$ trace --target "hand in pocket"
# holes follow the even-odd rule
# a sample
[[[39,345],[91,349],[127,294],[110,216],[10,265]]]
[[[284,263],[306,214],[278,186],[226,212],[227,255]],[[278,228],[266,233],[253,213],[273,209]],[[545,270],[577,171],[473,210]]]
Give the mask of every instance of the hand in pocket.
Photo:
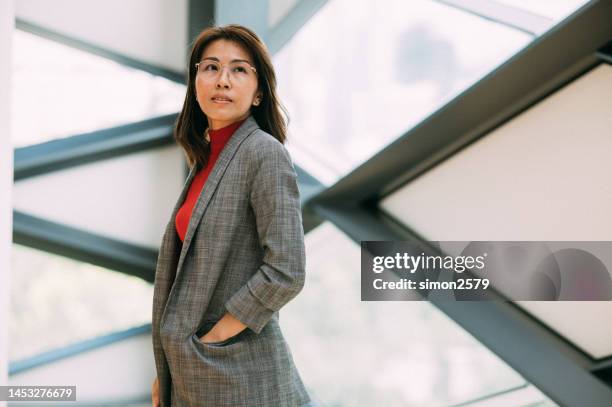
[[[246,326],[242,324],[237,325],[232,323],[232,319],[227,316],[227,314],[217,322],[205,324],[204,329],[210,324],[213,324],[212,328],[206,332],[204,336],[198,338],[200,341],[208,345],[218,345],[220,346],[229,344],[241,333],[245,330]]]

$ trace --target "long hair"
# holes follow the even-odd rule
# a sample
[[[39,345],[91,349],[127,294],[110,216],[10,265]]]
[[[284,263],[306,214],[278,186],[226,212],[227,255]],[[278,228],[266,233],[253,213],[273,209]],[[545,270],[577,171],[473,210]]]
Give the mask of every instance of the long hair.
[[[189,61],[187,91],[182,109],[177,119],[173,134],[174,138],[184,151],[190,168],[196,163],[201,169],[206,166],[210,153],[210,143],[204,138],[204,133],[208,126],[207,117],[200,107],[195,96],[195,79],[197,72],[195,64],[200,61],[202,54],[208,45],[216,40],[223,39],[235,42],[250,54],[257,72],[258,80],[258,90],[262,95],[261,103],[257,106],[251,106],[251,113],[260,128],[270,134],[282,143],[286,141],[286,136],[288,117],[286,110],[281,104],[276,91],[276,77],[269,53],[261,39],[251,30],[243,26],[234,24],[219,27],[215,26],[206,28],[198,35],[193,44]]]

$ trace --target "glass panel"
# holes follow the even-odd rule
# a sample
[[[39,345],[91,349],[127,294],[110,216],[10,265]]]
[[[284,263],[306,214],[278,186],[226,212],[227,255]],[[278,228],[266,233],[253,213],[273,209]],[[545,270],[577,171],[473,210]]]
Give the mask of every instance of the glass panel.
[[[273,27],[276,25],[290,12],[293,7],[295,7],[300,0],[269,0],[268,5],[268,23],[269,27]]]
[[[21,180],[14,184],[12,198],[13,208],[31,215],[112,238],[142,246],[158,249],[171,212],[182,190],[185,178],[183,166],[184,154],[175,145],[170,145],[81,165]]]
[[[29,145],[67,136],[115,126],[179,111],[185,94],[185,86],[139,70],[126,67],[112,61],[15,29],[13,52],[12,138],[15,147]]]
[[[540,0],[536,1],[530,0],[496,0],[496,1],[534,13],[558,21],[563,19],[583,5],[589,2],[586,0]]]
[[[9,360],[17,360],[25,358],[79,341],[144,324],[150,323],[153,289],[152,285],[138,278],[15,244],[12,251],[11,284],[10,292],[11,298],[9,337]]]
[[[519,386],[526,383],[522,377],[431,304],[427,302],[360,302],[360,248],[330,223],[324,223],[306,235],[307,279],[303,291],[283,309],[280,321],[296,363],[310,392],[323,406],[413,406],[447,405],[469,400]]]
[[[532,37],[502,25],[432,1],[412,1],[388,0],[376,2],[355,2],[347,0],[334,0],[325,5],[274,58],[279,78],[279,90],[291,116],[289,148],[297,163],[325,184],[331,184],[395,139],[512,55],[530,41]]]

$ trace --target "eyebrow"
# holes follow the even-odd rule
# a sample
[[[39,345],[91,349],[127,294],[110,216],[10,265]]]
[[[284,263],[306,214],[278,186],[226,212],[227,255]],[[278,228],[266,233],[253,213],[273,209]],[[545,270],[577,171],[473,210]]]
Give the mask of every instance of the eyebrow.
[[[253,65],[250,61],[241,59],[234,59],[229,62],[245,62],[249,64],[249,65]],[[219,62],[221,61],[216,57],[206,57],[201,59],[204,60],[213,60]]]

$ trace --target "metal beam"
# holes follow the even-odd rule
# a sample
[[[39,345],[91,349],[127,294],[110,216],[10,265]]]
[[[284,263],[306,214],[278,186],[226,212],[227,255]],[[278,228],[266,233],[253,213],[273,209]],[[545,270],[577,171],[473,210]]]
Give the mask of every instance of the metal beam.
[[[599,50],[597,54],[599,58],[600,58],[604,61],[609,64],[612,64],[612,41],[611,41]]]
[[[213,25],[215,22],[215,0],[189,0],[188,5],[188,34],[189,47],[187,56],[188,58],[190,49],[193,45],[193,42],[201,31],[206,27]]]
[[[298,181],[298,186],[300,194],[304,232],[306,234],[315,228],[323,222],[323,219],[318,216],[315,212],[311,210],[308,201],[314,196],[320,193],[326,187],[306,171],[299,166],[295,165]]]
[[[42,174],[92,162],[145,150],[151,148],[173,144],[172,133],[177,114],[171,114],[138,122],[84,134],[72,136],[34,145],[15,149],[14,156],[14,177],[15,181]]]
[[[240,24],[248,27],[254,31],[265,43],[268,39],[268,14],[269,0],[235,0],[229,1],[215,0],[215,24],[219,25],[234,24]]]
[[[291,39],[302,27],[311,18],[329,1],[327,0],[300,0],[275,26],[270,29],[267,44],[270,51],[273,54],[279,51],[284,45],[288,43]]]
[[[9,363],[9,376],[13,376],[26,371],[34,369],[52,363],[107,346],[114,343],[138,336],[151,333],[151,323],[139,326],[130,328],[126,330],[119,331],[82,341],[39,354]]]
[[[172,81],[179,83],[184,84],[186,80],[186,72],[179,72],[166,68],[157,66],[90,43],[49,29],[17,17],[15,24],[16,28],[68,46],[95,55],[114,61],[122,65],[147,72],[153,75],[160,76]]]
[[[154,281],[158,252],[152,249],[98,235],[71,227],[39,218],[17,211],[13,211],[13,242],[47,252],[59,255],[138,277],[150,282]]]
[[[492,21],[523,32],[533,36],[538,35],[544,32],[554,25],[555,21],[551,19],[519,8],[489,0],[434,0],[438,2],[463,11]]]

